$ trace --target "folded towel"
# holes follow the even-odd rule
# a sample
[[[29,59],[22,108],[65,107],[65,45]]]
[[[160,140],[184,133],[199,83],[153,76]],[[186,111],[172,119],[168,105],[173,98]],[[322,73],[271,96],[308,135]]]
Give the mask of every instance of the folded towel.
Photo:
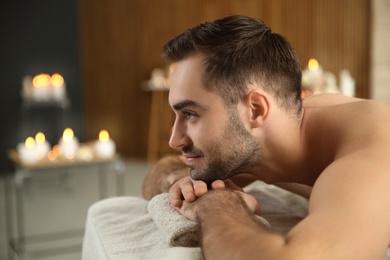
[[[188,247],[194,247],[199,246],[200,239],[199,236],[199,228],[197,223],[188,219],[182,215],[177,211],[170,206],[169,198],[167,193],[163,193],[153,197],[150,201],[148,205],[148,211],[159,230],[162,232],[169,246],[173,247],[177,246]]]
[[[162,226],[165,222],[158,219],[156,213],[148,213],[148,206],[153,207],[161,205],[148,205],[156,202],[157,198],[152,202],[136,197],[114,197],[97,202],[89,208],[83,246],[82,260],[102,259],[119,260],[127,259],[160,260],[180,260],[184,259],[199,260],[203,259],[201,247],[185,247],[169,246],[166,241],[170,237]],[[261,214],[271,225],[273,229],[285,234],[307,214],[307,200],[279,188],[259,182],[245,188],[245,191],[257,198],[261,206]],[[158,211],[172,212],[165,214],[168,219],[174,214],[180,214],[169,207]],[[169,222],[173,226],[172,233],[178,228],[175,223]],[[166,197],[164,202],[168,205],[168,195],[161,195]],[[390,257],[382,259],[390,259]]]
[[[188,219],[182,215],[177,211],[170,206],[169,198],[167,193],[162,193],[152,198],[148,205],[148,211],[159,230],[163,233],[167,243],[172,247],[176,246],[189,247],[195,247],[200,245],[200,233],[198,224]],[[262,225],[269,228],[271,226],[266,219],[254,214],[256,222]]]

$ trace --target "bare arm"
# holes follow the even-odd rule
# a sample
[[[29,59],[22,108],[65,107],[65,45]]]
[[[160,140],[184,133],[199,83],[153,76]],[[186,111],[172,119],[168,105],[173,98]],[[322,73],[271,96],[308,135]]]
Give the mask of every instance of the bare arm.
[[[276,233],[271,231],[260,225],[253,219],[253,213],[238,193],[227,189],[218,189],[210,192],[205,196],[199,199],[199,203],[197,208],[198,220],[201,226],[202,236],[202,248],[206,259],[278,259],[274,256],[285,246],[285,239]]]
[[[224,189],[209,192],[193,203],[185,203],[180,211],[185,214],[195,209],[197,218],[201,225],[203,242],[202,246],[206,259],[382,259],[390,241],[390,193],[389,189],[390,177],[388,167],[384,167],[384,162],[373,160],[372,156],[377,155],[378,151],[368,149],[363,152],[358,152],[336,161],[325,170],[316,184],[312,192],[308,217],[301,222],[285,236],[276,233],[256,225],[248,208],[242,199],[243,195],[237,192]],[[365,160],[367,156],[371,156],[371,160]]]

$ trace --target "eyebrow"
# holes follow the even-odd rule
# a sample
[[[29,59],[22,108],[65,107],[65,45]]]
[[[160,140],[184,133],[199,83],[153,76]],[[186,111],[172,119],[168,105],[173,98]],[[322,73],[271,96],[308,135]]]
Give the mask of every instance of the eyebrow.
[[[190,100],[184,100],[172,106],[173,109],[177,111],[184,110],[182,109],[190,107],[193,108],[204,108],[200,104],[194,101]]]

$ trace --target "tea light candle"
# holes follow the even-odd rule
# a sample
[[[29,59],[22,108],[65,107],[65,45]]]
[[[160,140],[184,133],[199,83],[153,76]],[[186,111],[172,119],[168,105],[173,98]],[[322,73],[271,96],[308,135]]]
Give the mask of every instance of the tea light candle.
[[[65,97],[65,83],[64,79],[60,74],[56,73],[52,75],[50,79],[52,95],[55,100],[63,100]]]
[[[37,159],[36,156],[35,141],[33,137],[28,137],[25,142],[26,143],[20,143],[17,147],[17,151],[20,159],[22,163],[27,164],[32,164],[36,163]]]
[[[50,145],[47,140],[46,142],[45,136],[42,132],[38,132],[35,137],[36,154],[36,158],[39,160],[41,160],[46,157],[48,153],[50,150]]]
[[[96,141],[95,146],[96,155],[101,158],[108,158],[114,156],[116,151],[116,146],[113,140],[111,138],[110,140],[109,133],[105,130],[101,130],[99,134],[99,140]]]
[[[33,82],[32,97],[37,101],[42,101],[47,100],[50,98],[49,97],[50,75],[46,74],[39,74],[33,78]]]
[[[61,152],[63,156],[68,159],[74,159],[77,153],[79,147],[79,143],[77,138],[74,135],[74,131],[70,128],[66,128],[63,133],[62,137],[59,141],[59,145],[61,149]]]
[[[308,63],[308,67],[302,72],[302,77],[303,85],[309,85],[315,91],[319,91],[322,86],[324,82],[324,77],[323,76],[324,72],[322,68],[316,59],[310,59]]]

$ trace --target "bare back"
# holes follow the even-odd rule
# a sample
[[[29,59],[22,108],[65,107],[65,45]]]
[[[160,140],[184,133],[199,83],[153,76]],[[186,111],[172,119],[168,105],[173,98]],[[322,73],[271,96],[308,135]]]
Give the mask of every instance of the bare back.
[[[308,149],[309,152],[319,154],[312,159],[329,158],[330,162],[361,150],[371,149],[383,152],[376,155],[387,159],[390,154],[390,104],[384,102],[352,98],[339,95],[329,94],[325,94],[312,97],[304,101],[305,116],[304,119],[305,135],[307,139]]]
[[[305,114],[303,122],[303,128],[306,146],[311,173],[317,175],[310,198],[309,217],[294,229],[291,234],[302,239],[301,243],[305,243],[306,236],[303,231],[311,230],[319,233],[319,239],[305,244],[309,247],[317,247],[322,243],[328,243],[326,233],[340,234],[334,242],[344,244],[346,248],[355,248],[360,251],[362,247],[379,252],[387,247],[390,241],[390,109],[390,105],[383,102],[356,99],[335,95],[318,95],[304,101]],[[369,244],[364,245],[367,241],[366,234],[370,234],[372,238]],[[371,259],[379,259],[380,255]],[[322,223],[319,228],[318,223]]]

